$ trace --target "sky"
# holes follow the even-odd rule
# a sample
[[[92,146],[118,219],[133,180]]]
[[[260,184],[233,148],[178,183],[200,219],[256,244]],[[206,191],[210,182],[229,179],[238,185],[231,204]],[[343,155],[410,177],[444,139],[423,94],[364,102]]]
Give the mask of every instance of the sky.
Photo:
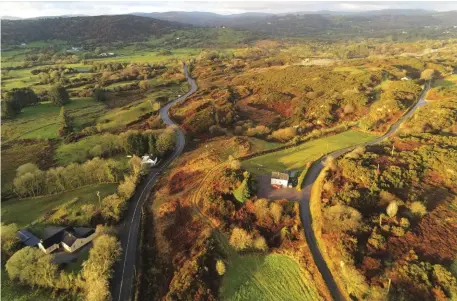
[[[24,18],[29,18],[45,16],[74,15],[95,15],[118,14],[126,14],[136,12],[194,11],[212,12],[222,14],[232,14],[250,12],[281,13],[328,10],[344,12],[358,12],[385,9],[422,9],[440,11],[457,10],[457,2],[422,1],[410,1],[406,2],[396,1],[369,2],[359,1],[342,1],[338,2],[326,1],[311,1],[307,2],[299,1],[276,1],[272,2],[251,0],[247,1],[232,1],[228,0],[222,1],[146,1],[142,2],[130,1],[80,1],[76,2],[72,1],[59,2],[21,1],[4,1],[0,2],[0,15]]]

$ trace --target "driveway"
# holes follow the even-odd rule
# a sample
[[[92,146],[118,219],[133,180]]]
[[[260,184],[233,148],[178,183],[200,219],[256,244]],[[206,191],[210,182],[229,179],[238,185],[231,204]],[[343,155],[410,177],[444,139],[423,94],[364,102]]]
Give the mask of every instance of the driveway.
[[[265,174],[267,175],[257,175],[256,179],[257,181],[257,196],[260,198],[266,198],[272,200],[279,200],[284,199],[290,201],[298,201],[302,198],[302,193],[298,191],[294,188],[284,188],[276,189],[272,187],[270,183],[271,179],[271,175]]]

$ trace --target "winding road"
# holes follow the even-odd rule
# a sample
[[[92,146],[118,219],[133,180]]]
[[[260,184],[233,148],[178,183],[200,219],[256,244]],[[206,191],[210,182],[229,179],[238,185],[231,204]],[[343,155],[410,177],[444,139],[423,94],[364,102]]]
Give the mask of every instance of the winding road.
[[[418,101],[393,125],[390,128],[385,134],[372,141],[358,145],[345,148],[335,151],[321,158],[312,165],[307,174],[303,186],[304,186],[302,196],[300,207],[300,217],[305,233],[306,239],[316,264],[323,278],[326,283],[333,300],[338,301],[344,299],[320,251],[312,225],[312,218],[310,208],[310,199],[312,186],[324,167],[324,163],[329,156],[336,158],[352,150],[358,146],[367,146],[376,144],[393,135],[403,123],[413,115],[417,109],[421,107],[426,103],[425,96],[430,87],[429,83],[422,93]]]
[[[137,188],[135,193],[129,202],[128,210],[123,222],[120,226],[119,232],[121,245],[123,252],[121,259],[116,263],[114,276],[111,283],[113,301],[124,301],[132,299],[132,289],[134,286],[134,279],[136,276],[136,270],[135,265],[136,261],[137,249],[139,241],[139,231],[141,220],[141,209],[143,204],[149,197],[150,193],[162,171],[169,166],[171,162],[177,158],[182,152],[185,146],[185,135],[177,126],[177,142],[176,147],[171,156],[157,168],[153,168],[148,175]],[[188,66],[184,63],[184,73],[191,88],[186,94],[170,102],[159,110],[160,117],[167,126],[171,126],[176,125],[169,116],[169,110],[172,106],[188,97],[198,90],[195,80],[191,78],[188,70]]]
[[[115,274],[111,283],[113,300],[116,301],[132,300],[132,290],[136,273],[135,267],[138,242],[138,238],[141,219],[141,208],[144,203],[149,197],[151,191],[158,177],[169,164],[181,154],[185,146],[185,135],[177,126],[177,146],[171,156],[162,164],[160,168],[154,168],[142,182],[136,191],[129,203],[128,211],[120,230],[120,237],[122,250],[124,251],[121,259],[116,265],[115,270]],[[329,290],[334,301],[344,300],[344,299],[320,251],[312,225],[312,218],[310,208],[310,197],[313,184],[324,167],[324,162],[329,156],[338,157],[352,150],[358,145],[335,151],[321,158],[312,165],[307,174],[302,195],[300,210],[300,217],[305,233],[306,239],[315,262]],[[425,96],[429,88],[428,84],[419,99],[409,111],[393,125],[390,128],[387,133],[370,142],[359,144],[366,146],[376,144],[391,136],[397,131],[401,124],[413,115],[415,111],[426,103]],[[176,125],[169,116],[169,110],[172,106],[188,97],[198,90],[195,80],[190,77],[188,70],[188,66],[184,64],[184,72],[191,89],[184,95],[170,102],[160,109],[160,115],[165,124],[169,126]]]

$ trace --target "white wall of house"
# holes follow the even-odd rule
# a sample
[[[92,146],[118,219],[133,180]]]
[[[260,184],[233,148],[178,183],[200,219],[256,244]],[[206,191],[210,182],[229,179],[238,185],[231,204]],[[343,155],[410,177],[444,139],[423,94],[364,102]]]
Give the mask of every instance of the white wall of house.
[[[288,183],[288,180],[284,180],[280,179],[271,178],[271,185],[276,185],[284,187],[287,187]]]
[[[95,238],[96,234],[97,233],[93,233],[93,234],[89,236],[86,238],[80,238],[75,241],[72,246],[69,246],[62,242],[63,247],[69,252],[73,252],[77,250],[93,240]]]
[[[51,246],[46,249],[40,242],[39,245],[38,243],[40,249],[47,254],[51,253],[52,252],[57,249],[58,249],[59,245],[57,244],[55,244]]]

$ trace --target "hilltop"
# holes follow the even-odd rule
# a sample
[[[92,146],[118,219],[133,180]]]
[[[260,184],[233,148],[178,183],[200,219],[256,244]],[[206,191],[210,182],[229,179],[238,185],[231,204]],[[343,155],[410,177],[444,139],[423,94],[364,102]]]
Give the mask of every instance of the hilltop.
[[[111,16],[76,17],[16,20],[2,20],[2,46],[7,45],[11,45],[43,40],[61,40],[75,42],[79,42],[94,41],[99,43],[103,43],[121,41],[128,42],[141,41],[153,35],[161,35],[169,33],[174,30],[186,28],[190,26],[173,22],[131,15],[115,15]]]

